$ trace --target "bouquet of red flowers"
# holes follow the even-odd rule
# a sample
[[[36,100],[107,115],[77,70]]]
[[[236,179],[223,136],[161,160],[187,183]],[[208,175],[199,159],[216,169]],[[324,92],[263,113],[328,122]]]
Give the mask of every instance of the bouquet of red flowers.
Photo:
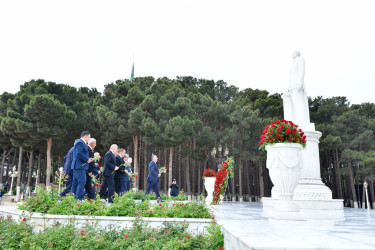
[[[291,121],[281,120],[277,120],[266,126],[262,133],[261,138],[260,145],[259,149],[264,150],[267,145],[272,145],[276,143],[298,143],[305,147],[306,145],[306,137],[303,132],[301,128],[297,128],[299,127]]]
[[[212,169],[208,168],[205,170],[204,170],[203,174],[203,178],[208,177],[214,177],[216,176],[216,172]]]

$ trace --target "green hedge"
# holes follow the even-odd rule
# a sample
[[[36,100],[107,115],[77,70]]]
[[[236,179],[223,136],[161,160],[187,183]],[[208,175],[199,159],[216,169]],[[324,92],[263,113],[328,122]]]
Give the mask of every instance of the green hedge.
[[[122,229],[115,226],[105,228],[101,228],[97,223],[87,221],[83,228],[78,228],[73,220],[63,225],[57,224],[42,231],[37,233],[32,233],[32,228],[28,223],[29,218],[21,216],[18,222],[10,218],[0,218],[0,239],[1,249],[106,249],[204,249],[220,249],[223,245],[223,236],[220,231],[220,227],[213,223],[206,230],[205,234],[191,235],[187,230],[188,224],[174,223],[164,223],[162,227],[158,228],[151,228],[139,218],[135,219],[131,228]]]
[[[212,218],[212,215],[204,204],[196,201],[183,203],[176,201],[172,201],[161,203],[152,203],[147,199],[142,202],[136,202],[134,199],[134,194],[130,192],[122,196],[115,196],[114,202],[111,206],[107,206],[105,201],[102,201],[98,196],[96,200],[90,200],[82,201],[76,200],[73,196],[69,195],[63,198],[59,197],[57,188],[53,188],[49,191],[39,188],[35,197],[31,197],[19,206],[20,209],[29,211],[49,214],[66,215],[84,215],[107,216],[122,216],[135,217],[139,216],[146,217],[157,217],[180,218]]]

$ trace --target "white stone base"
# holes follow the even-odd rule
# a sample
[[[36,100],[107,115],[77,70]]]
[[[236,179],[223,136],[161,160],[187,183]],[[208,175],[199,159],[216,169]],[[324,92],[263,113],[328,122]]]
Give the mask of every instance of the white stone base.
[[[294,200],[332,200],[332,192],[321,180],[321,178],[305,178],[301,177],[297,186],[294,192],[293,197]]]
[[[329,200],[294,200],[298,207],[300,212],[304,218],[308,220],[321,219],[326,219],[338,221],[344,220],[343,201],[342,199],[333,199]],[[274,206],[278,199],[266,197],[263,197],[262,200],[263,209],[262,216],[265,217],[270,218],[270,216],[273,216],[272,213]]]
[[[273,210],[275,209],[270,209],[268,213],[267,218],[279,220],[298,221],[302,221],[306,220],[303,213],[299,211],[297,212],[279,211]]]

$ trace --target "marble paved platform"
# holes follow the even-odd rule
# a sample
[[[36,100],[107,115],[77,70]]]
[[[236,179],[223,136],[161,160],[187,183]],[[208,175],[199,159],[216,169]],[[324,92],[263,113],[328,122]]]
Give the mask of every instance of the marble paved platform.
[[[348,208],[344,208],[345,221],[318,220],[298,221],[286,221],[272,220],[262,217],[262,203],[236,202],[224,202],[224,205],[213,206],[217,223],[223,226],[225,249],[330,249],[375,249],[375,210],[368,211],[363,209]]]

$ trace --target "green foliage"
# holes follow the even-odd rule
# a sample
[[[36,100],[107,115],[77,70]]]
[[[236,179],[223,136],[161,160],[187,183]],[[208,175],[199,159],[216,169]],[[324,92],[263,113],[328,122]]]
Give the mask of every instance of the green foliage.
[[[138,216],[147,217],[159,217],[182,218],[209,218],[213,217],[203,203],[194,201],[185,203],[173,201],[171,199],[164,203],[151,203],[147,198],[142,202],[135,201],[134,199],[139,197],[130,192],[122,196],[115,196],[114,203],[110,206],[106,206],[105,202],[100,200],[99,196],[94,200],[82,201],[76,200],[73,196],[69,195],[62,198],[59,197],[57,188],[52,187],[50,191],[46,191],[42,188],[38,188],[36,197],[31,197],[22,204],[19,205],[19,208],[24,210],[48,214],[69,215],[83,215],[106,216],[123,216],[134,217]]]
[[[18,222],[11,219],[0,217],[0,237],[2,248],[7,249],[112,249],[210,249],[217,249],[223,246],[223,236],[220,232],[220,227],[213,225],[207,228],[207,232],[199,234],[190,234],[187,230],[187,224],[179,223],[164,223],[160,228],[151,228],[140,218],[134,219],[132,228],[123,228],[113,225],[103,228],[93,222],[87,221],[83,226],[78,226],[74,221],[70,221],[66,224],[61,224],[57,223],[53,226],[47,228],[40,232],[32,233],[31,226],[27,224],[27,220]]]

